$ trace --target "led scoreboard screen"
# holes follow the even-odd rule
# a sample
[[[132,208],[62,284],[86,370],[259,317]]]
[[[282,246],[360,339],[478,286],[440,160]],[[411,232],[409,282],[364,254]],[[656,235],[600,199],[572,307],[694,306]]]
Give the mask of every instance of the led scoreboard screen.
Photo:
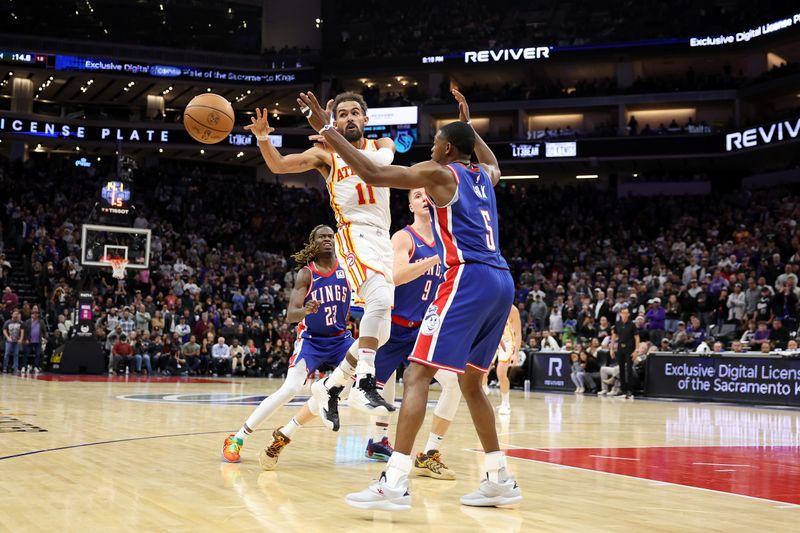
[[[126,216],[130,213],[132,198],[132,182],[128,181],[110,181],[105,183],[101,190],[100,210],[102,215],[109,216]]]

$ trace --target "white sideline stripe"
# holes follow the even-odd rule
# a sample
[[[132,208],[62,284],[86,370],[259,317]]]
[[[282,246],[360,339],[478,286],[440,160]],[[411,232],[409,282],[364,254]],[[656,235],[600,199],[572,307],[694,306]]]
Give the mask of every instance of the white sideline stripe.
[[[609,459],[618,460],[638,461],[641,459],[635,458],[630,458],[620,457],[610,456],[594,455],[590,455],[590,457]]]
[[[691,464],[696,465],[712,466],[733,467],[753,467],[753,465],[745,464],[734,464],[714,463],[694,462]]]

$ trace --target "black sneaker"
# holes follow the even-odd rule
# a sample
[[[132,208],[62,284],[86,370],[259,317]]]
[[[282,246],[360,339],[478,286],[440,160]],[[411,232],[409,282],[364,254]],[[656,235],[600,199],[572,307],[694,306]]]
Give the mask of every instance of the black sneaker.
[[[352,387],[350,393],[348,400],[348,404],[352,407],[368,414],[378,416],[384,416],[391,412],[395,411],[395,407],[382,398],[377,389],[375,379],[373,375],[366,375],[358,381],[356,386]]]

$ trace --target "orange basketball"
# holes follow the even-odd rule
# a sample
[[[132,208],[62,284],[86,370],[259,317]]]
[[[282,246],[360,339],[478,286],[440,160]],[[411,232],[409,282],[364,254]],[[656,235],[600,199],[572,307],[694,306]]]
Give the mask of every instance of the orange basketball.
[[[193,98],[186,107],[184,113],[184,125],[188,133],[196,140],[205,144],[213,144],[224,140],[233,129],[235,116],[231,103],[222,96],[212,93],[204,93]]]

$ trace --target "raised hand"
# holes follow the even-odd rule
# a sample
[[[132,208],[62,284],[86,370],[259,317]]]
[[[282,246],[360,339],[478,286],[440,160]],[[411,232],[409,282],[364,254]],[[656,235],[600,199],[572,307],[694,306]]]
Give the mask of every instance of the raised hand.
[[[265,107],[263,110],[256,108],[256,116],[251,118],[251,125],[244,126],[244,129],[252,133],[257,136],[267,135],[276,130],[270,126],[268,122],[268,111]]]
[[[451,89],[451,93],[455,98],[458,104],[459,110],[459,120],[463,122],[469,122],[470,118],[469,107],[463,94],[456,89]]]
[[[304,93],[300,92],[297,102],[312,128],[316,131],[318,131],[330,121],[330,115],[325,112],[312,92],[308,92]]]
[[[320,134],[315,134],[308,136],[309,140],[314,143],[320,144],[323,149],[330,151],[330,147],[326,144],[324,136]],[[327,103],[325,111],[326,116],[331,117],[333,110],[334,99],[330,99]]]

